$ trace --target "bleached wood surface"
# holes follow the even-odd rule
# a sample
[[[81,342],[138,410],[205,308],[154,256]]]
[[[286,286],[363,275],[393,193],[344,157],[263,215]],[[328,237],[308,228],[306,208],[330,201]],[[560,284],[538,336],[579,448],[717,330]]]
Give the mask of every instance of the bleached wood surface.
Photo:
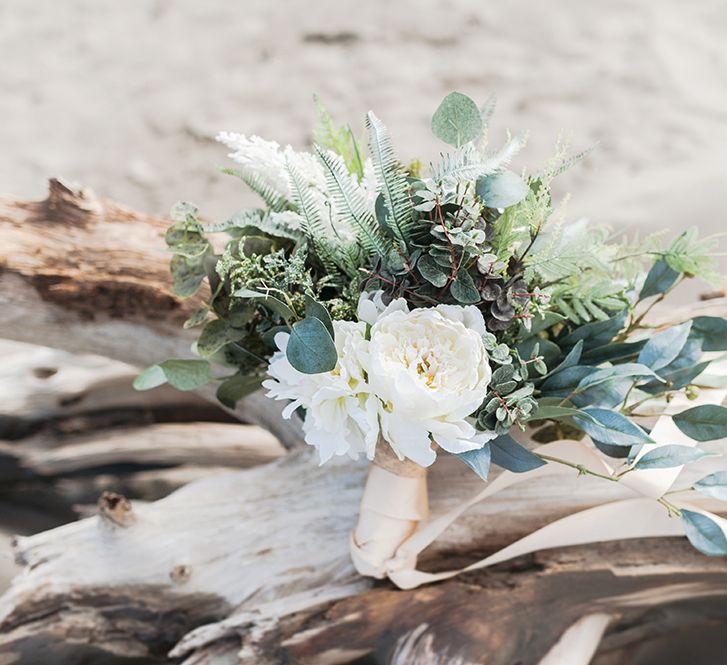
[[[594,660],[599,665],[627,662],[638,645],[654,640],[677,620],[654,616],[653,607],[675,608],[673,616],[691,621],[694,631],[707,630],[714,617],[727,613],[724,561],[705,558],[691,550],[682,539],[619,543],[540,553],[506,565],[427,588],[404,592],[356,577],[348,558],[348,535],[355,521],[366,465],[342,461],[320,469],[305,448],[267,465],[219,475],[216,467],[238,453],[233,437],[217,451],[212,473],[156,502],[130,501],[119,493],[103,493],[94,516],[18,540],[16,551],[25,568],[0,601],[0,656],[13,663],[37,663],[50,652],[57,663],[167,662],[169,652],[188,664],[352,663],[365,657],[381,663],[537,663],[578,619],[595,612],[606,613],[610,622]],[[33,204],[5,200],[0,215],[0,235],[16,243],[0,279],[3,326],[16,339],[106,355],[121,361],[145,364],[159,359],[160,349],[176,356],[188,342],[175,324],[181,309],[164,291],[160,254],[148,280],[134,280],[139,253],[128,249],[146,224],[154,226],[157,239],[162,222],[53,183],[49,201]],[[555,482],[544,479],[506,491],[467,512],[423,557],[423,566],[440,569],[461,566],[554,519],[611,498],[628,495],[628,490],[589,477]],[[130,452],[134,434],[128,432],[101,440],[76,439],[64,451],[61,439],[39,436],[23,459],[38,472],[75,473],[91,458],[117,462]],[[453,507],[480,488],[480,481],[456,459],[444,456],[431,473],[431,503],[435,514]],[[197,473],[200,452],[184,442],[181,435],[168,437],[169,425],[144,428],[157,447],[127,455],[154,465],[171,453],[196,465],[174,468],[175,474]],[[107,366],[98,397],[83,388],[83,371],[76,370],[79,416],[82,402],[109,405],[127,367]],[[261,399],[247,402],[242,413],[280,433],[288,447],[300,444],[295,427],[281,426],[272,410],[258,411],[256,406],[271,404]],[[20,413],[62,417],[64,408],[26,388],[26,398],[16,402]],[[114,275],[95,252],[117,240]],[[80,287],[79,261],[55,246],[64,241],[81,250],[85,284]],[[196,436],[222,443],[227,425],[216,422],[207,435],[201,425]],[[31,381],[53,381],[41,370]],[[191,409],[195,398],[186,395],[180,403]],[[718,302],[704,305],[710,312],[725,306]],[[88,302],[99,309],[89,320]]]

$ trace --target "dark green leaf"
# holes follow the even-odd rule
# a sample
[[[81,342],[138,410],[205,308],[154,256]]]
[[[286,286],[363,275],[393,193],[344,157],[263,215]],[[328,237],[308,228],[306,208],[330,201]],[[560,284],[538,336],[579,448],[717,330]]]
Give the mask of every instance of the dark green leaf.
[[[561,350],[556,344],[549,340],[543,339],[536,337],[531,337],[517,345],[516,349],[521,358],[527,359],[531,359],[537,344],[537,355],[542,356],[545,362],[548,367],[554,366],[562,356]]]
[[[569,348],[575,345],[579,340],[583,340],[584,344],[584,350],[596,348],[607,344],[623,329],[627,314],[626,309],[624,311],[609,319],[604,321],[597,321],[580,326],[571,333],[557,340],[561,348]]]
[[[548,375],[552,375],[558,372],[577,365],[581,358],[583,346],[583,341],[579,340],[577,344],[571,349],[561,363],[556,366]]]
[[[692,335],[701,339],[702,343],[701,347],[703,351],[707,352],[727,350],[727,320],[721,317],[699,316],[692,319]]]
[[[620,342],[594,348],[587,351],[583,354],[582,359],[586,362],[595,365],[601,364],[605,362],[621,361],[636,357],[648,340],[644,339],[634,342]]]
[[[564,397],[574,390],[581,380],[595,372],[596,368],[589,366],[576,365],[563,370],[551,376],[546,378],[541,387],[542,393],[551,395]]]
[[[557,324],[567,319],[563,316],[555,312],[546,312],[536,314],[530,321],[530,330],[526,329],[521,325],[520,337],[524,338],[532,336]]]
[[[171,290],[174,294],[182,298],[186,298],[195,294],[199,288],[206,275],[206,270],[203,262],[197,259],[191,259],[180,254],[175,254],[172,258],[170,264],[170,270],[174,281]]]
[[[682,509],[681,514],[681,518],[687,538],[696,549],[708,556],[722,556],[727,555],[727,539],[722,529],[714,520],[707,516],[690,510]]]
[[[701,442],[727,438],[727,408],[716,405],[700,405],[687,410],[673,416],[673,421],[684,434],[697,441]]]
[[[641,291],[639,295],[640,300],[663,293],[673,285],[679,276],[679,273],[671,268],[664,259],[659,258],[653,265],[648,273]]]
[[[658,469],[671,468],[684,465],[698,460],[711,454],[697,448],[681,445],[664,445],[653,449],[640,457],[634,466],[635,469]]]
[[[251,299],[258,300],[272,311],[276,313],[287,321],[296,318],[294,312],[282,301],[272,295],[248,289],[239,289],[233,293],[233,297],[244,299]]]
[[[419,271],[423,278],[437,288],[443,287],[447,282],[450,274],[441,268],[430,255],[424,255],[418,260],[417,265]]]
[[[490,446],[488,442],[485,446],[479,449],[460,453],[456,455],[459,459],[472,469],[482,480],[487,480],[489,472],[491,456]]]
[[[506,434],[498,437],[490,442],[491,452],[491,463],[513,472],[518,473],[526,472],[544,466],[546,462],[513,439],[513,438]]]
[[[321,321],[324,325],[332,338],[335,339],[335,335],[331,317],[326,307],[312,298],[312,297],[307,294],[305,296],[305,301],[306,317],[312,317]]]
[[[333,338],[320,320],[311,316],[293,325],[287,347],[286,355],[292,366],[299,371],[306,374],[314,374],[331,371],[337,366],[337,353]]]
[[[475,287],[471,276],[466,271],[462,270],[458,272],[456,279],[452,283],[450,287],[451,296],[460,303],[465,304],[471,304],[479,302],[481,298],[479,293]]]
[[[468,142],[476,140],[483,132],[483,122],[478,108],[474,101],[465,95],[458,92],[452,92],[444,98],[432,117],[431,127],[434,135],[449,144],[458,147]]]
[[[230,327],[226,321],[219,319],[215,319],[206,324],[198,339],[197,346],[197,351],[202,357],[207,358],[218,351],[227,344],[241,340],[246,335],[245,331],[240,330]]]
[[[209,307],[204,307],[197,310],[184,322],[183,327],[184,329],[188,329],[196,326],[200,324],[205,320],[209,313]]]
[[[216,393],[217,398],[221,403],[229,408],[234,409],[239,400],[261,388],[262,377],[239,374],[236,374],[222,382],[218,387]]]
[[[645,442],[651,442],[649,436],[638,426],[622,414],[604,408],[585,408],[582,413],[573,415],[573,420],[577,425],[581,429],[594,440],[607,444],[623,446],[631,446]]]
[[[703,494],[723,501],[727,501],[727,471],[720,471],[711,474],[694,483],[693,488]]]
[[[651,337],[641,351],[638,357],[638,361],[654,370],[659,370],[669,365],[679,356],[687,341],[692,323],[689,321],[680,325],[669,328]]]
[[[501,209],[509,207],[521,201],[529,191],[529,187],[520,176],[508,169],[500,172],[480,177],[476,183],[476,194],[483,202],[486,207]]]

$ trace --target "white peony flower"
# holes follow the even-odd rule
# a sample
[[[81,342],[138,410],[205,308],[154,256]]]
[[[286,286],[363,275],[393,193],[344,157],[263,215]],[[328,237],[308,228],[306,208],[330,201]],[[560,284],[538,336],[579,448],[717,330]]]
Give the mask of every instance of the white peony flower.
[[[477,308],[445,305],[409,311],[405,299],[396,299],[379,314],[371,329],[368,364],[370,389],[381,399],[380,416],[382,434],[400,457],[406,457],[423,466],[429,466],[437,457],[431,445],[432,440],[448,452],[457,453],[480,448],[496,435],[491,432],[478,432],[468,417],[480,406],[486,395],[491,376],[491,370],[482,338],[485,328],[483,317]],[[360,318],[370,321],[373,311],[379,309],[376,296],[360,300]]]
[[[310,375],[299,372],[290,365],[285,353],[289,335],[281,332],[274,338],[279,349],[271,358],[268,370],[271,379],[264,381],[262,386],[269,390],[266,396],[281,400],[291,400],[282,413],[288,419],[298,407],[302,406],[307,410],[303,427],[306,442],[318,449],[321,465],[333,456],[348,454],[355,459],[362,451],[369,459],[373,458],[379,434],[378,413],[378,400],[371,394],[367,383],[364,365],[368,359],[368,342],[365,338],[366,324],[362,322],[334,321],[334,327],[336,348],[338,353],[338,363],[331,372]]]

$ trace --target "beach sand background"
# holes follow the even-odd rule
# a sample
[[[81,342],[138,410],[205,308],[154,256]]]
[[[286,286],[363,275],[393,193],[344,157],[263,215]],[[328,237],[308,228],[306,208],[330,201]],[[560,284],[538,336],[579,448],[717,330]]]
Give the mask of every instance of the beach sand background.
[[[726,230],[727,186],[727,6],[723,0],[601,1],[553,0],[549,2],[474,0],[409,1],[283,0],[176,0],[0,0],[0,191],[25,198],[43,198],[48,176],[61,176],[144,211],[163,213],[179,198],[196,202],[208,218],[221,218],[254,201],[237,180],[219,174],[216,167],[225,163],[225,149],[212,138],[221,129],[253,133],[301,148],[307,145],[314,116],[310,95],[316,91],[336,117],[361,130],[365,111],[372,108],[389,126],[402,159],[430,159],[446,147],[429,134],[430,116],[443,96],[455,88],[482,102],[494,91],[500,102],[489,133],[494,143],[503,141],[507,131],[529,130],[529,143],[514,165],[539,167],[552,155],[559,134],[570,136],[574,151],[599,143],[587,160],[557,181],[557,192],[571,194],[567,217],[582,216],[631,232],[663,230],[672,235],[685,227],[698,227],[704,234]],[[0,585],[12,570],[0,562]],[[0,528],[0,550],[7,551],[7,539]]]

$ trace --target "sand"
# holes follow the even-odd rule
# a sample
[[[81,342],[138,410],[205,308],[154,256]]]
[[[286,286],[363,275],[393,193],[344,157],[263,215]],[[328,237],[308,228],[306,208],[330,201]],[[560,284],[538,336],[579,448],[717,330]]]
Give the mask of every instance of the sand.
[[[313,115],[310,94],[316,91],[339,117],[360,128],[364,112],[372,107],[391,128],[401,157],[431,157],[444,147],[428,132],[431,113],[445,94],[455,88],[481,101],[494,91],[501,101],[492,128],[493,140],[503,139],[506,129],[529,129],[530,143],[516,164],[536,167],[549,157],[559,132],[570,134],[574,150],[600,143],[588,161],[562,178],[558,190],[572,194],[568,212],[621,228],[674,229],[695,225],[706,233],[723,229],[727,195],[723,182],[727,162],[727,8],[722,0],[627,2],[450,0],[413,2],[318,0],[175,1],[47,0],[4,0],[0,5],[0,86],[0,190],[26,197],[42,197],[47,176],[61,175],[144,210],[164,213],[179,198],[194,200],[209,217],[221,217],[253,201],[238,182],[214,170],[225,161],[225,150],[211,139],[220,128],[253,133],[303,147],[308,141]]]

